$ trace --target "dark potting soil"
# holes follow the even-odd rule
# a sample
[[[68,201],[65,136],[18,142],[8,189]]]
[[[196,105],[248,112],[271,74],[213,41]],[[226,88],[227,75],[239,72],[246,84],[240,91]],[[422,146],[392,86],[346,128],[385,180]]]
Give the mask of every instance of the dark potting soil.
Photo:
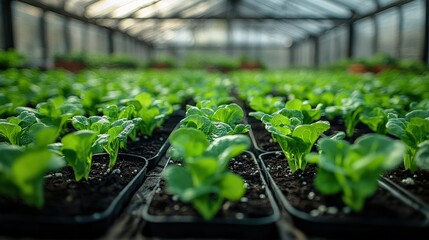
[[[152,136],[140,136],[137,141],[133,142],[129,140],[127,144],[127,148],[125,149],[121,149],[120,152],[134,154],[145,157],[146,159],[150,159],[156,156],[156,155],[159,151],[163,145],[168,139],[170,133],[158,130],[155,130]]]
[[[250,218],[257,218],[270,216],[274,213],[269,200],[265,193],[265,186],[263,186],[260,177],[260,173],[251,156],[247,154],[242,154],[230,162],[229,169],[234,172],[242,176],[248,185],[245,196],[236,202],[227,201],[223,204],[222,208],[216,216],[217,217]],[[198,214],[191,204],[186,204],[176,199],[170,194],[165,191],[165,180],[160,180],[160,187],[156,190],[149,209],[149,214],[163,216],[198,216]]]
[[[139,155],[145,157],[146,159],[150,159],[156,156],[165,142],[167,141],[170,134],[174,129],[183,117],[181,116],[172,116],[166,120],[160,128],[154,130],[152,136],[139,136],[137,141],[133,142],[129,140],[127,144],[127,149],[119,150],[121,152]]]
[[[405,170],[402,166],[385,175],[386,178],[397,184],[401,187],[410,192],[415,196],[419,198],[424,202],[429,205],[429,172],[421,170],[416,170],[413,174],[409,170]]]
[[[330,129],[329,129],[322,134],[326,136],[330,136],[334,135],[339,132],[344,132],[346,135],[346,127],[343,120],[339,117],[330,120],[325,117],[323,117],[319,120],[323,121],[327,121],[330,122]],[[344,140],[345,140],[351,143],[354,143],[356,139],[366,134],[373,133],[374,133],[368,126],[360,122],[356,125],[353,136],[346,136]]]
[[[418,212],[405,204],[384,189],[380,188],[373,196],[368,198],[363,211],[359,213],[354,213],[342,203],[341,194],[331,195],[323,195],[315,189],[313,183],[317,170],[315,165],[308,165],[304,172],[298,171],[292,174],[288,166],[287,161],[282,154],[273,154],[267,156],[264,160],[270,174],[278,186],[292,206],[297,209],[308,213],[313,216],[351,217],[356,216],[374,218],[417,219],[423,219],[423,216]]]
[[[268,151],[276,151],[281,150],[281,149],[278,143],[273,140],[271,133],[268,132],[265,128],[264,124],[261,122],[254,122],[250,124],[252,129],[253,134],[256,142],[256,144],[261,150]]]
[[[44,190],[45,194],[45,203],[43,208],[39,210],[27,206],[18,200],[7,197],[0,197],[0,214],[18,214],[31,215],[54,216],[65,216],[88,215],[106,210],[113,200],[119,193],[136,175],[141,170],[146,161],[132,161],[120,155],[118,157],[116,165],[111,173],[105,174],[108,168],[109,159],[107,155],[94,158],[88,181],[76,182],[71,167],[65,167],[58,171],[49,173],[45,178]]]

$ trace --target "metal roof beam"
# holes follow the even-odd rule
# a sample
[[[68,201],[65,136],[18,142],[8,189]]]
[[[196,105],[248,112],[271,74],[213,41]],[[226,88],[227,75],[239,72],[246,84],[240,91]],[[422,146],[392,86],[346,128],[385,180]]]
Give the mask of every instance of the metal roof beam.
[[[370,17],[372,17],[380,13],[389,9],[401,6],[414,1],[416,0],[399,0],[397,1],[392,3],[378,8],[374,11],[370,13],[361,15],[357,14],[356,14],[351,18],[345,21],[341,22],[337,24],[331,28],[325,30],[319,33],[321,34],[325,33],[334,29],[338,27],[339,26],[347,24],[351,24],[357,21]]]
[[[399,0],[397,1],[392,3],[384,6],[383,7],[379,7],[374,11],[370,13],[361,15],[357,15],[349,20],[350,21],[345,21],[347,22],[360,20],[365,18],[374,16],[386,10],[396,7],[401,6],[408,3],[415,1],[416,0]]]
[[[291,23],[289,22],[283,21],[283,22],[288,24],[296,28],[297,29],[302,31],[306,33],[307,34],[313,34],[313,31],[310,30],[301,26],[299,26],[296,24]],[[253,9],[254,5],[249,2],[246,2],[246,3],[241,6],[243,6],[248,8],[256,12],[258,12],[258,11]],[[264,12],[259,11],[259,13],[263,15],[265,17],[270,15]]]
[[[327,16],[323,17],[305,16],[250,16],[252,17],[246,16],[233,16],[232,19],[237,20],[277,20],[281,21],[286,20],[290,21],[301,20],[327,21],[342,21],[349,20],[349,17]],[[147,20],[151,19],[156,20],[225,20],[225,16],[216,16],[186,17],[180,17],[174,16],[168,17],[152,16],[150,17],[125,17],[121,18],[107,17],[98,17],[90,18],[88,19],[97,20],[99,19],[104,20],[110,20],[108,19],[117,20],[133,19],[140,20]]]
[[[73,13],[64,10],[64,9],[44,4],[44,3],[36,1],[28,0],[15,0],[35,7],[45,10],[43,11],[48,11],[59,14],[66,17],[76,19],[86,23],[89,23],[106,29],[110,29],[119,32],[123,33],[131,37],[130,35],[125,32],[121,31],[120,29],[103,26],[99,24],[94,20],[96,19],[91,19],[77,15]],[[153,45],[152,44],[148,42],[142,41],[143,44],[148,47],[153,47]]]

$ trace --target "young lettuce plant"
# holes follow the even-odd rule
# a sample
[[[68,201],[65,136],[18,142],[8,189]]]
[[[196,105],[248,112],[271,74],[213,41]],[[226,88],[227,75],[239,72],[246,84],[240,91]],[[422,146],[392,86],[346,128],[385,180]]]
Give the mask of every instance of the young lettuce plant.
[[[404,118],[400,118],[395,114],[389,114],[389,119],[386,125],[388,133],[393,135],[397,137],[403,141],[406,145],[406,153],[404,156],[404,168],[411,171],[412,173],[417,169],[416,154],[419,149],[420,145],[429,139],[429,111],[425,110],[414,110],[406,114]]]
[[[305,156],[308,162],[317,164],[318,168],[315,180],[315,188],[323,194],[334,194],[342,192],[342,201],[353,210],[357,212],[363,210],[365,199],[374,194],[378,187],[378,179],[381,174],[397,167],[402,160],[405,148],[402,142],[397,140],[393,140],[386,136],[375,134],[367,134],[357,139],[353,145],[343,140],[335,140],[327,138],[323,138],[319,143],[320,154],[314,153],[310,153]]]
[[[99,151],[103,148],[109,155],[109,169],[112,169],[116,163],[117,158],[119,150],[119,148],[124,148],[126,145],[127,139],[133,130],[135,126],[132,120],[121,119],[111,122],[109,121],[107,117],[93,116],[87,118],[84,116],[76,116],[72,118],[72,125],[78,130],[90,130],[94,131],[97,135],[97,139],[94,147],[94,151]]]
[[[341,105],[329,106],[325,108],[325,113],[328,117],[333,118],[333,116],[341,115],[344,120],[346,127],[346,135],[351,138],[354,134],[355,128],[359,122],[361,118],[362,110],[363,112],[364,101],[359,92],[353,92],[350,97],[341,99]]]
[[[108,118],[110,122],[111,121],[115,121],[121,119],[125,119],[130,120],[133,118],[133,114],[135,111],[135,106],[133,105],[129,105],[120,107],[117,105],[108,105],[103,111],[104,116]]]
[[[140,126],[142,119],[140,118],[134,118],[134,113],[136,113],[136,109],[134,105],[130,104],[132,105],[123,106],[113,105],[108,105],[103,111],[104,117],[105,117],[111,122],[121,119],[123,119],[132,120],[134,125],[136,126]],[[137,132],[138,128],[136,127],[130,132],[129,136],[132,141],[137,141]]]
[[[365,108],[364,106],[362,113],[360,117],[360,121],[366,125],[373,131],[380,134],[385,134],[387,131],[386,125],[388,121],[388,114],[392,114],[396,112],[392,109],[384,109],[380,107],[372,107],[366,106]]]
[[[292,173],[299,169],[304,171],[307,164],[307,162],[303,156],[311,151],[311,149],[321,134],[330,128],[329,122],[324,121],[320,121],[310,124],[302,124],[304,116],[301,112],[302,111],[283,109],[271,115],[265,114],[261,120],[265,124],[265,128],[271,133],[275,141],[277,141],[286,157]]]
[[[311,105],[307,102],[299,99],[294,99],[289,101],[284,104],[284,108],[288,109],[289,110],[294,110],[299,111],[302,113],[303,117],[303,123],[308,124],[312,123],[320,119],[321,115],[320,107],[319,105],[317,109],[312,109]],[[277,108],[277,106],[275,111],[274,112],[274,105],[271,111],[273,112],[263,112],[265,111],[253,112],[249,113],[249,115],[255,117],[256,119],[260,119],[266,114],[272,114],[282,109],[283,109],[283,107]]]
[[[77,115],[81,115],[85,113],[82,106],[79,101],[79,100],[74,98],[64,99],[64,97],[57,97],[51,99],[48,101],[37,104],[36,109],[29,108],[25,107],[18,107],[17,110],[20,113],[26,111],[34,113],[38,120],[42,123],[48,126],[53,126],[58,129],[57,136],[64,132],[64,129],[68,120]]]
[[[97,134],[95,131],[87,130],[80,130],[75,132],[68,134],[62,138],[62,146],[61,150],[65,158],[66,163],[73,168],[76,181],[80,181],[83,179],[88,180],[90,169],[91,171],[92,159],[92,154],[94,145],[97,138]]]
[[[228,171],[227,167],[231,159],[245,151],[250,145],[249,139],[243,135],[225,136],[215,139],[211,144],[208,140],[205,134],[199,130],[192,128],[180,128],[172,133],[170,137],[170,142],[176,153],[184,163],[184,167],[176,166],[168,166],[163,175],[167,182],[167,190],[173,194],[177,195],[182,202],[190,202],[202,216],[205,220],[209,220],[213,218],[222,206],[225,200],[235,201],[241,198],[245,192],[244,181],[240,176]]]
[[[106,117],[102,116],[91,116],[87,118],[87,117],[83,116],[79,115],[81,116],[75,116],[71,119],[72,123],[72,126],[77,130],[90,130],[94,131],[98,134],[102,134],[107,132],[110,126],[110,122]]]
[[[157,100],[149,93],[141,93],[133,99],[127,99],[121,102],[127,105],[134,105],[135,109],[133,113],[133,117],[141,119],[136,127],[143,135],[147,136],[151,136],[154,130],[158,127],[162,125],[169,114],[170,115],[173,111],[173,107],[168,102],[164,102]]]
[[[210,141],[222,136],[238,134],[248,132],[250,126],[246,124],[239,123],[243,120],[244,114],[243,110],[235,103],[231,104],[221,105],[217,107],[212,105],[210,108],[204,106],[210,106],[210,102],[206,102],[204,105],[196,106],[189,106],[186,113],[186,117],[180,122],[181,127],[189,127],[198,129],[204,132]]]
[[[128,137],[134,128],[135,126],[131,120],[120,119],[110,124],[110,129],[108,129],[107,133],[98,135],[98,139],[96,140],[96,144],[101,146],[109,155],[109,169],[111,169],[115,166],[119,152],[119,148],[124,148],[126,144]]]
[[[266,95],[268,96],[256,96],[252,97],[248,100],[250,108],[257,112],[253,112],[249,113],[250,116],[254,116],[256,119],[260,120],[260,119],[263,115],[264,114],[271,114],[283,108],[285,104],[282,98],[281,97],[277,97],[270,95]]]
[[[30,143],[34,142],[34,137],[36,133],[39,129],[48,127],[45,124],[41,123],[34,113],[27,111],[23,111],[16,117],[10,117],[7,119],[0,119],[0,142],[2,139],[7,142],[13,145],[17,145],[21,146],[30,144]],[[53,137],[56,139],[58,131],[53,132]]]
[[[233,103],[231,104],[220,105],[213,114],[210,118],[210,120],[216,124],[217,123],[223,123],[227,125],[228,126],[224,126],[228,129],[227,135],[239,134],[248,132],[251,126],[239,123],[243,120],[244,116],[244,113],[240,106],[234,103]],[[229,131],[228,125],[231,129]]]
[[[27,204],[40,209],[44,203],[43,186],[45,174],[49,171],[58,169],[65,164],[59,156],[48,150],[47,145],[55,140],[52,133],[56,132],[56,128],[43,128],[34,133],[34,142],[26,147],[6,144],[0,144],[0,151],[2,155],[0,162],[0,194],[12,197],[17,197],[21,199]]]
[[[3,116],[8,115],[13,113],[14,105],[8,97],[4,94],[0,92],[0,116]]]
[[[290,110],[296,110],[301,111],[301,112],[303,116],[303,123],[305,124],[309,124],[314,122],[320,119],[321,116],[320,105],[315,109],[312,109],[311,105],[306,101],[303,101],[299,99],[294,99],[287,102],[286,101],[285,108],[286,108]]]
[[[419,143],[419,148],[417,152],[416,151],[415,159],[417,166],[421,169],[428,171],[429,169],[429,140],[427,140],[420,144]]]

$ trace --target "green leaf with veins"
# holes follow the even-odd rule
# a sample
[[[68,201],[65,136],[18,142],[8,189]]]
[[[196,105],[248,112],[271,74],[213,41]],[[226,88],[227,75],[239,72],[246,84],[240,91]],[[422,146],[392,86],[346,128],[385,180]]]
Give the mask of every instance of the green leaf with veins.
[[[335,140],[327,138],[322,139],[319,143],[320,154],[310,153],[305,156],[308,162],[317,164],[318,168],[315,183],[315,188],[323,194],[331,194],[342,193],[342,198],[343,202],[355,211],[361,211],[367,198],[374,194],[378,187],[378,179],[381,174],[385,172],[396,168],[402,160],[405,152],[405,147],[401,141],[393,140],[384,135],[372,134],[367,134],[357,139],[353,145],[343,140]]]

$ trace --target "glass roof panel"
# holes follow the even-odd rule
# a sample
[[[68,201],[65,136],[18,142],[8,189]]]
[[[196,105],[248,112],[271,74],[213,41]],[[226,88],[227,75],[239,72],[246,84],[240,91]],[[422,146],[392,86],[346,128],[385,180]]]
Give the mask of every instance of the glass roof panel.
[[[226,6],[226,4],[225,0],[218,0],[214,1],[210,0],[211,1],[205,1],[208,3],[204,4],[200,4],[193,8],[186,10],[182,12],[182,16],[187,17],[197,17],[207,15],[207,13],[212,13],[209,15],[214,15],[217,13],[225,11],[225,9],[221,8]]]
[[[101,20],[102,19],[96,21],[96,22],[101,25],[104,26],[108,27],[115,28],[119,25],[118,24],[119,21],[115,19],[103,19]]]
[[[293,24],[288,23],[284,23],[274,22],[273,23],[269,25],[271,25],[281,31],[294,35],[294,34],[299,38],[304,37],[309,34],[308,30],[306,30]]]
[[[184,1],[178,6],[174,8],[170,8],[169,12],[165,11],[165,16],[176,17],[184,11],[187,10],[194,8],[199,5],[203,3],[207,4],[207,1],[205,0],[187,0],[189,1]]]
[[[121,21],[120,22],[118,25],[120,29],[125,31],[125,30],[129,29],[135,25],[140,22],[140,21],[133,19],[125,19]]]
[[[150,17],[155,15],[156,9],[154,6],[155,5],[151,5],[143,8],[134,13],[135,17],[140,18]]]
[[[370,12],[375,10],[377,6],[375,0],[368,0],[364,1],[358,0],[335,0],[335,2],[341,2],[348,5],[359,14],[365,14],[370,13]]]
[[[111,12],[110,15],[111,17],[118,18],[124,17],[132,15],[135,11],[151,3],[153,1],[151,0],[136,0],[132,1],[127,4],[121,6]]]
[[[192,46],[195,42],[193,37],[192,32],[186,29],[182,29],[172,34],[166,33],[166,34],[162,36],[161,41],[165,44],[171,46]]]
[[[326,15],[326,11],[325,10],[321,8],[319,9],[313,5],[312,4],[308,4],[308,2],[301,1],[293,1],[291,0],[289,6],[294,13],[293,15],[302,15],[306,14],[307,15],[311,15],[317,17],[323,17]]]
[[[62,6],[64,4],[65,0],[38,0],[41,2],[48,5],[55,6]]]
[[[221,21],[217,20],[215,21],[207,21],[201,22],[196,26],[195,33],[195,44],[198,45],[202,45],[219,46],[226,45],[228,37],[227,34],[227,25],[226,21]]]
[[[169,14],[170,12],[179,7],[184,5],[187,2],[183,0],[163,0],[154,5],[158,16],[165,16]]]
[[[268,44],[271,40],[271,44],[284,44],[292,39],[300,39],[310,35],[315,35],[347,20],[355,13],[362,16],[377,10],[377,2],[382,7],[400,0],[282,0],[33,0],[43,4],[68,11],[78,16],[85,17],[103,26],[120,29],[140,39],[149,39],[156,44],[175,44],[184,43],[198,45],[221,45],[232,39],[233,43],[238,45],[249,44]],[[232,28],[232,38],[228,36],[228,27]],[[231,26],[226,20],[231,17]]]
[[[95,3],[90,5],[87,10],[86,13],[89,17],[105,16],[116,9],[120,8],[121,6],[129,4],[129,3],[135,1],[133,0],[123,0],[119,1],[115,0],[100,0],[102,1],[98,1]]]
[[[381,6],[385,6],[392,3],[397,2],[397,0],[378,0]]]
[[[90,5],[98,1],[99,0],[67,0],[69,1],[65,1],[65,4],[64,9],[69,12],[82,16],[84,15],[85,8]]]
[[[127,29],[127,32],[132,35],[140,34],[144,31],[153,28],[151,29],[155,29],[157,28],[157,24],[156,21],[152,20],[148,20],[146,21],[140,22],[136,24],[135,24]]]
[[[330,1],[326,0],[303,0],[299,1],[303,5],[307,5],[307,7],[323,13],[326,14],[338,16],[346,16],[350,15],[350,12],[345,8]]]

